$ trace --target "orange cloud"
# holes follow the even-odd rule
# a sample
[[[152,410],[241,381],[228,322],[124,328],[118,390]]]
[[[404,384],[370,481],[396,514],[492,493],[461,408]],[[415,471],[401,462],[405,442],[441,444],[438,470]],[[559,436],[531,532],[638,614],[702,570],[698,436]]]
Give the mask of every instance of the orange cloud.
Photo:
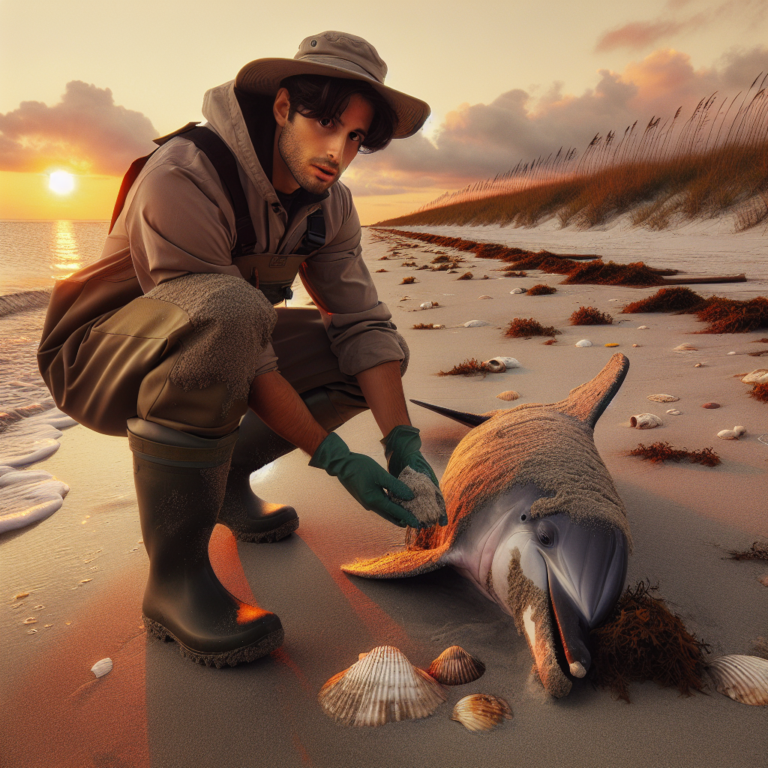
[[[52,166],[66,167],[77,172],[121,177],[133,160],[154,148],[151,141],[157,134],[150,120],[141,113],[115,105],[111,90],[72,80],[67,85],[61,101],[53,106],[33,101],[22,102],[16,110],[0,115],[0,171],[30,172],[35,173],[47,170]]]

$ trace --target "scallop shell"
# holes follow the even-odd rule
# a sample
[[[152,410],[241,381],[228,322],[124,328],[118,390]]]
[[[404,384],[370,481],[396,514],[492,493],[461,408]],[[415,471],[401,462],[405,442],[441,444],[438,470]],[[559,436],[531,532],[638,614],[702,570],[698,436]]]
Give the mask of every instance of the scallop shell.
[[[651,413],[644,413],[630,417],[630,424],[633,428],[640,429],[651,429],[663,425],[663,422],[661,418]]]
[[[673,347],[673,351],[679,352],[692,351],[697,351],[698,348],[692,345],[687,343],[683,343],[674,348]]]
[[[768,383],[768,369],[756,369],[745,376],[740,380],[744,383],[754,383],[758,384],[763,383]]]
[[[768,706],[768,660],[756,656],[736,655],[729,655],[716,658],[708,665],[707,670],[715,685],[717,691],[739,702],[757,706]]]
[[[329,679],[318,694],[318,700],[324,712],[343,724],[358,726],[379,726],[388,722],[427,717],[448,697],[442,686],[425,672],[413,666],[401,651],[391,646],[381,646],[375,648],[350,667]]]
[[[575,346],[578,347],[584,348],[585,347],[590,347],[592,346],[592,342],[586,339],[583,339],[577,342],[576,342]]]
[[[483,662],[474,657],[458,645],[454,645],[445,650],[433,661],[428,670],[429,674],[439,682],[448,685],[460,685],[475,681],[482,676],[486,668]]]
[[[485,321],[479,320],[471,320],[464,323],[463,326],[468,328],[471,327],[481,327],[488,326],[491,324]]]
[[[514,295],[518,294],[522,294],[526,292],[524,288],[517,287],[510,291],[510,294]]]
[[[452,713],[451,719],[462,723],[470,731],[485,731],[490,730],[502,723],[503,719],[512,719],[512,710],[508,703],[502,698],[487,694],[472,694],[461,699],[455,706]]]
[[[503,372],[507,370],[506,366],[499,358],[494,358],[487,361],[484,361],[483,364],[485,366],[492,372]]]
[[[107,657],[96,662],[91,669],[94,675],[99,678],[111,672],[113,668],[113,663],[111,659]]]
[[[510,390],[501,393],[496,396],[499,400],[500,399],[507,401],[512,401],[517,399],[521,396],[516,391]]]
[[[654,394],[647,397],[649,401],[664,403],[671,402],[677,402],[681,398],[667,394]]]

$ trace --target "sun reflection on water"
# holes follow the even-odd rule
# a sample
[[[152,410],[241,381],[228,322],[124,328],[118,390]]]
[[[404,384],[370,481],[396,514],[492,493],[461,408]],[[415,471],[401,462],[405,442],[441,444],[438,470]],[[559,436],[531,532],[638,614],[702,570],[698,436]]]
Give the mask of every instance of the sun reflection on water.
[[[54,246],[52,255],[53,259],[51,266],[55,271],[51,277],[57,280],[64,279],[68,277],[83,266],[74,230],[73,222],[68,220],[59,220],[54,223]]]

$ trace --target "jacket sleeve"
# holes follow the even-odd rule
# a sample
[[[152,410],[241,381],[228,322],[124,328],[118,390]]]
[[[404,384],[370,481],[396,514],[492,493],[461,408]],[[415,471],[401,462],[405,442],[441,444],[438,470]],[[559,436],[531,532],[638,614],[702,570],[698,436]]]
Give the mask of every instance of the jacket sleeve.
[[[231,206],[221,186],[215,181],[218,177],[209,160],[196,149],[184,148],[172,161],[164,161],[152,166],[137,182],[137,189],[126,212],[125,225],[135,269],[144,293],[164,282],[186,274],[213,273],[241,277],[239,270],[232,262],[231,251],[234,245],[236,230]],[[277,369],[276,356],[270,342],[258,359],[256,376]]]
[[[403,360],[405,356],[387,306],[378,300],[377,292],[362,256],[360,222],[349,193],[345,188],[346,198],[344,207],[347,214],[332,240],[302,264],[300,276],[304,285],[320,312],[331,343],[331,349],[338,358],[340,370],[345,374],[352,375],[385,362]]]

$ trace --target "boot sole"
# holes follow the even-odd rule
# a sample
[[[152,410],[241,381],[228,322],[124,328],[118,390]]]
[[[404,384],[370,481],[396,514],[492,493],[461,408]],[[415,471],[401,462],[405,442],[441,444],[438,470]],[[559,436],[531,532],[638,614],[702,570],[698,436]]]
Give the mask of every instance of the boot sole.
[[[299,526],[299,519],[295,518],[274,529],[260,533],[241,531],[230,529],[237,540],[246,542],[257,543],[271,543],[281,540],[294,532]]]
[[[263,657],[278,649],[284,641],[284,629],[282,628],[267,635],[255,644],[221,653],[204,653],[188,648],[168,630],[156,621],[143,616],[144,624],[149,634],[164,642],[176,641],[182,656],[199,664],[220,669],[226,666],[233,667],[241,663],[248,663]]]

